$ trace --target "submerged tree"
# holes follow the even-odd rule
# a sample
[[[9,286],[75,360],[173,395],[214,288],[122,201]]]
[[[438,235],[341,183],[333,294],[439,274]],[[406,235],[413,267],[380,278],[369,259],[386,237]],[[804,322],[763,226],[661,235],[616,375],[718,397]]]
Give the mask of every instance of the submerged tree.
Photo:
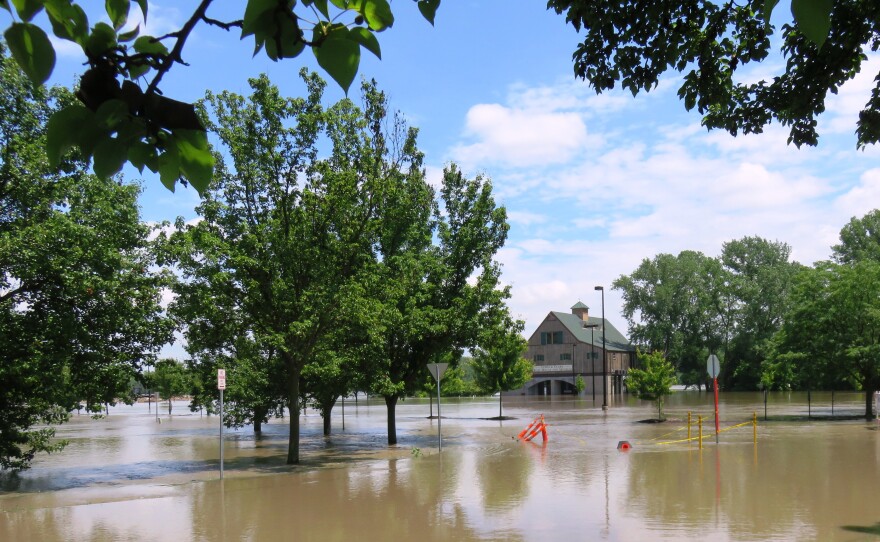
[[[813,269],[805,270],[799,275],[793,293],[792,307],[786,316],[785,324],[776,338],[775,354],[767,363],[768,378],[775,384],[791,384],[813,387],[833,385],[843,382],[865,392],[865,417],[871,419],[873,412],[873,394],[880,389],[880,299],[877,294],[880,290],[880,263],[868,260],[848,265],[819,262]]]
[[[481,178],[467,179],[455,165],[445,167],[439,207],[435,206],[424,178],[415,178],[405,184],[415,203],[405,210],[411,217],[387,222],[379,246],[378,276],[382,277],[381,290],[377,294],[383,305],[382,319],[385,331],[377,344],[373,392],[384,396],[388,412],[388,443],[397,444],[395,408],[399,398],[415,393],[429,377],[425,363],[458,363],[464,348],[476,346],[481,329],[480,318],[484,311],[492,309],[508,295],[499,289],[500,266],[493,258],[505,241],[508,229],[505,209],[495,205],[491,183]],[[436,234],[437,244],[432,242]]]
[[[53,441],[52,425],[66,421],[69,412],[84,400],[87,411],[99,411],[105,404],[132,400],[129,381],[154,360],[159,347],[170,340],[171,325],[164,317],[159,303],[163,277],[151,271],[152,258],[147,239],[151,228],[140,222],[137,203],[138,187],[86,174],[83,162],[66,154],[60,168],[51,168],[44,157],[45,123],[57,104],[71,102],[68,93],[34,87],[0,49],[0,163],[0,324],[0,349],[5,357],[0,366],[0,468],[25,469],[36,453],[56,451],[65,443]]]
[[[319,359],[324,341],[343,319],[346,302],[371,282],[375,267],[374,248],[391,207],[404,201],[391,196],[412,169],[408,156],[390,158],[388,149],[380,144],[385,118],[384,98],[370,82],[362,86],[366,108],[362,112],[347,98],[326,110],[321,104],[324,81],[302,72],[309,90],[307,98],[285,99],[265,76],[250,80],[252,95],[247,98],[228,92],[206,97],[205,123],[218,135],[230,161],[218,153],[216,176],[197,211],[205,218],[193,226],[180,223],[169,244],[169,257],[175,260],[183,275],[173,308],[188,324],[185,335],[206,352],[224,356],[228,371],[237,371],[236,343],[252,339],[259,346],[248,360],[248,375],[262,383],[257,389],[265,395],[251,405],[270,409],[281,400],[290,411],[290,436],[287,462],[299,462],[299,416],[303,368]],[[237,325],[227,328],[218,323],[229,316]],[[319,148],[327,143],[328,157],[319,159]],[[414,138],[406,153],[416,154]],[[233,332],[224,338],[216,326]],[[212,303],[229,312],[220,315]]]
[[[155,365],[153,371],[144,375],[145,383],[148,387],[157,391],[161,400],[168,400],[168,413],[171,417],[172,409],[172,401],[173,397],[183,395],[189,392],[191,388],[190,381],[190,375],[185,364],[175,359],[170,358],[166,358],[158,361]]]
[[[675,382],[675,370],[671,363],[666,359],[662,352],[657,351],[647,354],[637,353],[643,369],[632,369],[628,372],[626,381],[627,389],[641,400],[656,401],[658,412],[658,420],[665,420],[662,410],[664,397],[672,393],[671,387]]]
[[[520,320],[514,321],[505,313],[486,326],[479,340],[479,345],[473,352],[473,369],[478,386],[487,394],[499,394],[499,410],[498,419],[503,419],[502,404],[502,392],[520,388],[532,377],[533,363],[523,356],[528,344],[521,334],[525,323]]]

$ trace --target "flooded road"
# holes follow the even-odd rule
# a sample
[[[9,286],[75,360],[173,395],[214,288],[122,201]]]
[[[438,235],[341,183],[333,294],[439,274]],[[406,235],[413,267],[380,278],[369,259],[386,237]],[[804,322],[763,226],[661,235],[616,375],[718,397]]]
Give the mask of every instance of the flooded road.
[[[321,418],[310,410],[302,419],[301,466],[286,467],[287,421],[272,421],[257,439],[249,428],[225,432],[225,474],[219,481],[218,418],[190,414],[183,403],[175,404],[171,420],[163,408],[160,424],[144,404],[111,408],[109,417],[97,421],[81,415],[58,429],[58,436],[71,442],[62,453],[38,458],[29,472],[0,476],[0,541],[93,541],[456,540],[842,540],[880,540],[880,433],[877,423],[856,419],[821,420],[831,414],[830,394],[791,394],[770,394],[767,423],[761,394],[721,394],[722,432],[716,446],[711,393],[680,392],[667,401],[665,423],[640,423],[657,415],[651,404],[625,398],[604,412],[591,401],[563,397],[504,399],[504,414],[517,419],[501,422],[483,419],[497,415],[497,399],[443,399],[443,452],[437,452],[437,421],[428,419],[428,400],[408,400],[398,405],[398,446],[386,446],[385,407],[381,400],[346,401],[344,432],[340,405],[334,409],[333,436],[321,436]],[[512,438],[542,412],[549,425],[549,442],[523,443]],[[835,416],[856,416],[864,411],[863,395],[838,393],[835,398]],[[703,449],[687,437],[687,411],[705,416]],[[753,442],[752,412],[758,412],[757,445]],[[621,453],[616,444],[627,439],[633,448]]]

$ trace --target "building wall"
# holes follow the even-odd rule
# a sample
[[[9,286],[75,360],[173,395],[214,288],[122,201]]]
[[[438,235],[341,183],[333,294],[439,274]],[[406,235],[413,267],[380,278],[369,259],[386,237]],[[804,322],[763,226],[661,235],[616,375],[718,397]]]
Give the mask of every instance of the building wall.
[[[578,342],[574,335],[551,312],[530,338],[525,356],[534,363],[535,369],[532,379],[520,390],[514,390],[511,394],[532,394],[543,395],[548,391],[553,395],[561,394],[565,389],[570,391],[573,386],[577,375],[583,376],[585,387],[581,396],[591,396],[595,393],[601,396],[603,392],[602,375],[603,375],[601,338],[596,336],[597,346]],[[610,394],[620,387],[613,376],[626,372],[632,365],[634,354],[631,352],[607,351],[607,383]],[[541,333],[562,332],[562,343],[541,344]],[[591,352],[597,353],[595,358],[590,357]]]

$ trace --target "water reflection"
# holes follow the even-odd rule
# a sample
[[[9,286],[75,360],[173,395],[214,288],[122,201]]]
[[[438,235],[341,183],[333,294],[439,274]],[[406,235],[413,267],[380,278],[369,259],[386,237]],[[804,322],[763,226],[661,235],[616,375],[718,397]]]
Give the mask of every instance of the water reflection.
[[[505,413],[518,419],[500,424],[483,419],[494,406],[485,400],[444,402],[444,453],[436,452],[436,426],[427,419],[428,404],[412,400],[399,407],[400,446],[389,448],[384,441],[384,405],[363,401],[346,409],[346,430],[323,437],[320,417],[303,417],[303,466],[285,466],[286,423],[269,424],[259,439],[247,428],[230,433],[225,444],[226,480],[217,480],[219,449],[216,419],[179,416],[160,424],[145,410],[115,411],[105,420],[76,419],[58,432],[73,443],[64,453],[41,458],[30,472],[0,477],[0,540],[353,540],[534,540],[563,539],[642,540],[646,539],[849,540],[877,534],[880,517],[873,497],[880,477],[880,434],[874,421],[807,421],[802,414],[823,409],[795,394],[773,398],[776,420],[759,426],[758,446],[752,444],[752,428],[747,426],[723,433],[718,446],[710,436],[701,452],[694,443],[657,444],[681,438],[681,421],[664,424],[637,423],[652,414],[650,405],[622,398],[606,413],[583,401],[548,399],[505,402]],[[750,419],[761,398],[759,394],[726,395],[722,400],[722,426],[731,426]],[[709,393],[675,395],[669,405],[670,418],[684,421],[688,410],[699,412],[712,405]],[[541,412],[549,423],[550,442],[521,443],[512,438]],[[635,447],[625,454],[615,449],[618,440],[629,440]],[[835,399],[835,414],[848,408],[839,395]]]

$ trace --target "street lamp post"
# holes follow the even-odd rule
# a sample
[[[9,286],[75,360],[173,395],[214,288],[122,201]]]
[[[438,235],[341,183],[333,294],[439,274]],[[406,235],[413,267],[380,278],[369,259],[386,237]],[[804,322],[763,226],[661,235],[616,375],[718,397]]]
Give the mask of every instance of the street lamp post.
[[[603,346],[602,350],[603,360],[602,364],[603,370],[603,401],[602,410],[608,410],[607,391],[607,364],[606,341],[606,325],[604,309],[604,286],[595,286],[595,291],[601,291],[602,325],[602,340]]]
[[[590,357],[591,361],[592,392],[592,400],[595,402],[596,397],[595,392],[595,355],[594,334],[594,330],[599,324],[588,324],[584,326],[591,329],[591,342],[590,340],[591,347]]]

